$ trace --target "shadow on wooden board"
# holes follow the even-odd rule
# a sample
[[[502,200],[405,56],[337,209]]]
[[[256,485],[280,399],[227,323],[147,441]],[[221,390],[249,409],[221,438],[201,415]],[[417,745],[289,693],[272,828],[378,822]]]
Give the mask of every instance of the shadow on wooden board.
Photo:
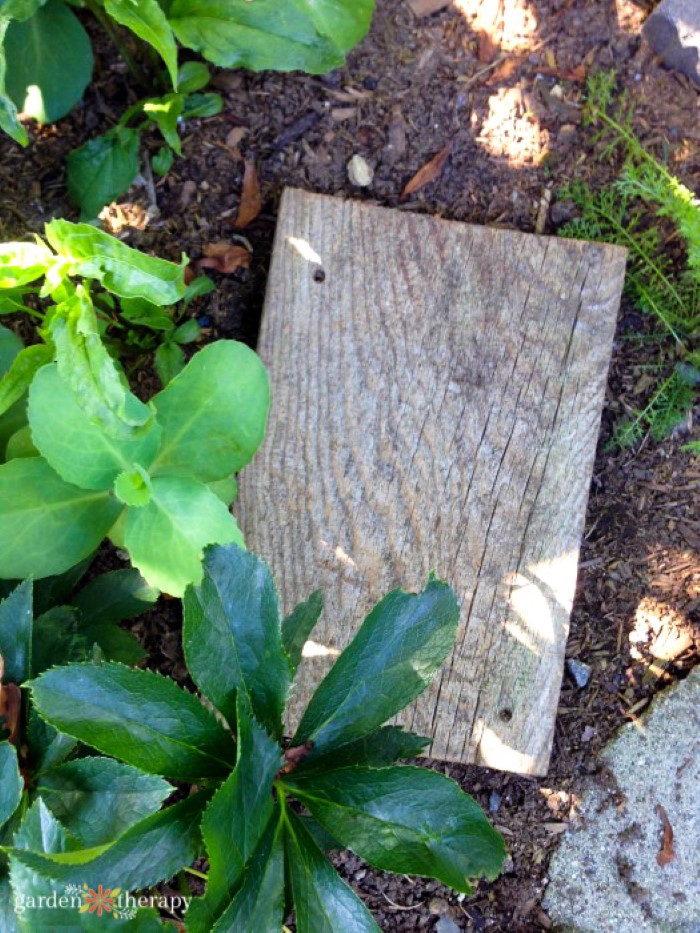
[[[282,199],[259,346],[273,383],[273,407],[265,446],[242,480],[238,514],[250,547],[271,563],[286,612],[320,586],[326,591],[326,610],[300,670],[295,693],[297,714],[374,602],[394,586],[420,590],[432,569],[453,584],[463,604],[456,649],[425,695],[399,721],[433,739],[430,755],[528,774],[545,774],[551,749],[583,523],[625,264],[624,249],[457,223],[288,189]]]

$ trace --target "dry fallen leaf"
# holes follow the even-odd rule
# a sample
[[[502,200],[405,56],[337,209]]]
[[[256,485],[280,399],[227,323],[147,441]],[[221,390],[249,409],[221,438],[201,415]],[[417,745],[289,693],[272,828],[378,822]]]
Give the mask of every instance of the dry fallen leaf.
[[[205,257],[196,261],[195,265],[198,269],[207,268],[225,274],[229,274],[240,268],[249,268],[252,256],[249,250],[242,245],[225,242],[206,244],[203,250]]]
[[[477,56],[479,61],[485,64],[490,63],[494,58],[499,48],[499,43],[494,33],[485,29],[479,32],[477,51]]]
[[[18,738],[19,724],[21,712],[21,692],[18,686],[13,683],[8,684],[0,684],[0,720],[2,720],[0,729],[9,733],[9,742],[16,744]]]
[[[445,147],[438,152],[429,162],[422,166],[405,187],[401,194],[401,199],[405,199],[438,178],[451,152],[452,144],[448,143]]]
[[[231,149],[237,149],[238,146],[249,131],[246,127],[240,126],[232,128],[226,136],[225,145]]]
[[[662,805],[657,803],[656,810],[662,820],[663,830],[662,845],[657,857],[657,863],[662,867],[675,859],[676,855],[674,848],[674,834],[666,810]]]
[[[245,164],[241,200],[237,216],[234,224],[237,228],[242,229],[252,222],[260,213],[262,206],[262,198],[255,163],[249,160],[245,160]]]

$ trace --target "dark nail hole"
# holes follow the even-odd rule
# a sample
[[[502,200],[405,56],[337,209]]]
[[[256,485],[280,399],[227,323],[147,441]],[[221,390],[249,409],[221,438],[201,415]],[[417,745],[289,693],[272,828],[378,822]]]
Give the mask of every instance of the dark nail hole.
[[[513,717],[513,713],[511,709],[505,708],[500,711],[499,714],[500,719],[505,722],[510,722]]]
[[[320,268],[315,270],[313,274],[313,278],[314,282],[319,283],[324,283],[326,276],[325,271]]]

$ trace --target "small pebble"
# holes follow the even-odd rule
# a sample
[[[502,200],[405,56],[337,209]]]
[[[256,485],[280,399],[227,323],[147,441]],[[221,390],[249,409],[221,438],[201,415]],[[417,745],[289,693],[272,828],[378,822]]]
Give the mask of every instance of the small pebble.
[[[431,914],[436,914],[441,915],[446,913],[449,909],[449,904],[445,899],[438,897],[433,897],[429,903],[429,910]]]
[[[450,917],[442,916],[437,922],[434,929],[439,933],[460,933],[460,927]]]
[[[590,680],[591,672],[591,667],[587,664],[581,662],[576,659],[568,659],[566,663],[569,671],[579,689],[585,688]]]
[[[356,154],[349,161],[347,167],[347,171],[350,182],[357,187],[368,187],[373,182],[374,173],[371,167],[362,156]]]
[[[588,724],[584,729],[581,736],[581,742],[586,743],[590,742],[596,734],[596,730]]]
[[[495,813],[499,810],[502,798],[500,793],[495,790],[491,792],[489,799],[489,812]]]

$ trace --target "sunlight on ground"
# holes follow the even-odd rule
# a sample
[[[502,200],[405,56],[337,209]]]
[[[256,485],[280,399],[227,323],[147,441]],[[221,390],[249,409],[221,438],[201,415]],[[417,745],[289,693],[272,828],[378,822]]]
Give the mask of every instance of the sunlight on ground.
[[[314,249],[309,242],[305,239],[292,236],[286,238],[289,244],[305,261],[316,264],[322,265],[323,261],[321,257]]]

